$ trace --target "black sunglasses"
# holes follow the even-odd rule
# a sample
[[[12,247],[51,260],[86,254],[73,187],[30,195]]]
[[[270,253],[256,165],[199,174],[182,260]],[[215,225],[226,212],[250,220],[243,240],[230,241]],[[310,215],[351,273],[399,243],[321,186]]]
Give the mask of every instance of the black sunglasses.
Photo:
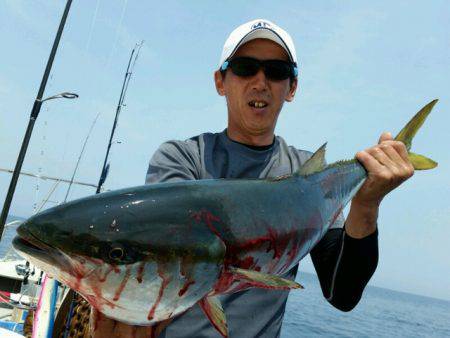
[[[235,75],[245,77],[256,75],[261,68],[263,69],[265,75],[269,80],[278,81],[285,80],[289,78],[294,78],[299,74],[295,63],[282,60],[260,60],[249,57],[237,57],[227,61],[225,61],[221,67],[221,72],[225,72],[227,68],[230,68]]]

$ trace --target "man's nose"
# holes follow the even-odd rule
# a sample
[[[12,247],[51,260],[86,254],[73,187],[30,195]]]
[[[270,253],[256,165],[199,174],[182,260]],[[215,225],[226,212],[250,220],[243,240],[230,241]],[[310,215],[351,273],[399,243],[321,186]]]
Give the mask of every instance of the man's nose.
[[[257,73],[252,77],[252,89],[256,90],[257,91],[262,91],[266,90],[268,86],[267,79],[264,73],[263,69],[259,69]]]

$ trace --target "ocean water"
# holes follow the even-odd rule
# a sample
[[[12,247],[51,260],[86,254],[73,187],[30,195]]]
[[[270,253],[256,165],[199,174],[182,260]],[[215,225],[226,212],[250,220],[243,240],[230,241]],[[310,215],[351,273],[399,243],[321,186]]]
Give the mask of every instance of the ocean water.
[[[0,243],[0,261],[5,260],[15,260],[22,258],[13,250],[12,245],[12,241],[16,234],[16,230],[20,223],[18,222],[12,222],[20,219],[16,217],[7,217],[7,223],[4,228],[2,236]]]
[[[365,291],[363,297],[357,307],[350,312],[345,313],[334,308],[324,299],[316,276],[308,273],[298,272],[297,281],[303,285],[306,289],[292,291],[289,297],[282,329],[281,338],[314,337],[450,337],[450,302],[381,288],[368,286]]]

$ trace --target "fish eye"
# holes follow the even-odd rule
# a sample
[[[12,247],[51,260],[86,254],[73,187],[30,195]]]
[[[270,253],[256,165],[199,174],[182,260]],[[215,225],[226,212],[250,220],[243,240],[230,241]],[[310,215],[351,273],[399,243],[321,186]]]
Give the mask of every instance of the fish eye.
[[[109,258],[113,260],[120,260],[125,257],[125,252],[123,248],[119,246],[116,246],[112,248],[111,249],[109,252]]]

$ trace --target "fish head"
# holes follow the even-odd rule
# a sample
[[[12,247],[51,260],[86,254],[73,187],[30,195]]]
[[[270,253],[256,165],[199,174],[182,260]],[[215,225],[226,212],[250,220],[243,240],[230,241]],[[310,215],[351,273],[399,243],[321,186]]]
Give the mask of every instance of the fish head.
[[[13,245],[20,254],[54,278],[78,292],[96,308],[107,316],[130,324],[141,325],[150,325],[172,317],[187,310],[211,291],[221,272],[226,247],[219,238],[205,228],[191,227],[187,230],[186,224],[174,224],[172,219],[165,220],[160,217],[150,217],[142,196],[120,192],[97,195],[71,202],[49,209],[30,218],[17,229],[18,236],[14,240]]]
[[[89,258],[97,265],[104,263],[114,265],[123,265],[132,264],[146,259],[145,249],[140,251],[140,247],[133,245],[133,235],[140,231],[134,226],[133,221],[128,215],[126,221],[128,226],[126,231],[121,231],[117,220],[125,218],[115,209],[112,213],[108,212],[110,200],[106,199],[99,201],[94,198],[87,198],[52,208],[33,216],[21,224],[17,230],[18,237],[15,242],[18,250],[27,252],[42,261],[55,266],[63,270],[67,270],[68,260],[86,261],[82,257]]]

